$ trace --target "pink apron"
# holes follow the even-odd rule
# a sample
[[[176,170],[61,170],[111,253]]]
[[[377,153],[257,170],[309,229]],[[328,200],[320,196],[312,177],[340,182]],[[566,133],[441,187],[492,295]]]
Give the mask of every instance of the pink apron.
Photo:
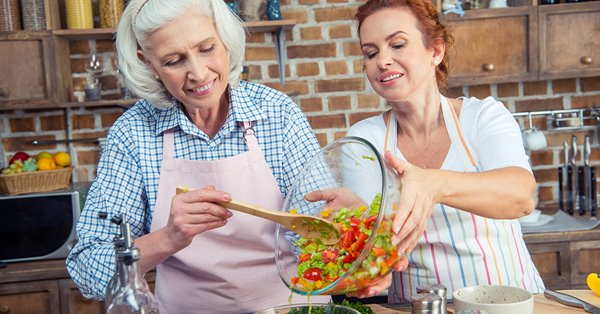
[[[281,280],[275,263],[274,246],[275,224],[269,221],[234,211],[232,216],[224,227],[208,231],[196,236],[190,246],[178,252],[157,266],[156,287],[155,293],[161,313],[244,313],[261,310],[288,303],[290,291]],[[178,185],[198,188],[214,185],[216,189],[228,192],[235,199],[273,209],[279,209],[282,203],[282,195],[269,167],[264,158],[250,123],[244,122],[244,137],[249,151],[235,156],[214,161],[206,161],[174,159],[174,133],[172,129],[165,131],[163,138],[163,157],[157,199],[153,217],[151,231],[165,227],[169,216],[171,200]],[[293,303],[306,302],[305,297],[294,294]],[[329,301],[329,297],[313,297],[312,302]]]

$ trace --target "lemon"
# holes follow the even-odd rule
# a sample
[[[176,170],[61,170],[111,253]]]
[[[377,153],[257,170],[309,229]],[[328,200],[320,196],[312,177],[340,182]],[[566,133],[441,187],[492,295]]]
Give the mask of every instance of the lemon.
[[[41,151],[43,152],[38,153],[36,157],[36,160],[39,160],[43,158],[53,158],[52,154],[46,151]]]
[[[56,169],[56,164],[53,158],[41,158],[37,163],[39,172],[40,171],[52,170]]]
[[[56,165],[64,167],[69,165],[71,159],[69,154],[65,152],[57,152],[54,156],[53,158]]]
[[[597,273],[590,273],[588,276],[586,281],[588,286],[596,295],[600,297],[600,278]]]

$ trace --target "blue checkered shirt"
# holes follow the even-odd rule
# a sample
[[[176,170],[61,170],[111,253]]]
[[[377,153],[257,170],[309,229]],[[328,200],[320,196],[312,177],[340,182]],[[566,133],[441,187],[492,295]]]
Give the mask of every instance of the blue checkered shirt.
[[[163,152],[163,132],[171,128],[175,129],[175,158],[190,160],[216,160],[237,155],[248,150],[243,138],[243,131],[237,122],[256,121],[254,128],[260,146],[283,195],[307,160],[318,152],[320,147],[305,116],[288,96],[276,90],[255,83],[241,82],[239,87],[231,91],[231,105],[225,123],[214,138],[210,138],[193,124],[178,106],[168,109],[157,109],[147,101],[140,100],[117,120],[108,133],[108,142],[101,155],[96,178],[90,190],[82,213],[77,224],[78,242],[67,257],[67,270],[85,297],[102,300],[106,286],[114,271],[115,260],[112,239],[118,232],[118,227],[98,218],[98,212],[107,212],[109,218],[121,213],[126,213],[133,237],[137,238],[149,232],[156,200]]]

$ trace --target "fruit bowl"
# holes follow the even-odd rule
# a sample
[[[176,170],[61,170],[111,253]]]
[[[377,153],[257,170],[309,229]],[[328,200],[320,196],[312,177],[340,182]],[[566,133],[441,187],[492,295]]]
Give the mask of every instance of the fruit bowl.
[[[276,226],[275,243],[276,263],[282,280],[293,292],[304,295],[327,294],[343,294],[359,290],[375,283],[388,274],[400,259],[396,249],[391,242],[391,225],[400,197],[400,181],[394,170],[385,166],[383,159],[371,143],[358,137],[346,137],[335,141],[325,147],[305,165],[288,191],[281,211],[317,216],[334,222],[342,234],[340,241],[333,245],[325,245],[319,240],[309,240],[280,225]],[[316,191],[325,191],[327,201],[307,201],[307,194]]]
[[[70,181],[73,167],[66,167],[61,169],[42,171],[25,172],[14,174],[4,174],[0,175],[0,194],[11,195],[16,195],[39,192],[44,192],[68,188]]]

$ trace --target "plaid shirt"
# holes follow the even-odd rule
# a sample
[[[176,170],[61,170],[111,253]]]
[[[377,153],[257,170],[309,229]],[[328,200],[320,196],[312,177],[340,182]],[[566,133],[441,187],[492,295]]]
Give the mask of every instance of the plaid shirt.
[[[149,232],[156,201],[163,150],[163,131],[175,128],[175,158],[190,160],[216,160],[237,155],[247,151],[239,121],[255,121],[254,129],[265,158],[284,196],[305,162],[319,151],[320,147],[305,116],[287,95],[262,85],[240,81],[240,86],[231,92],[231,105],[225,123],[214,138],[210,138],[193,124],[179,106],[168,109],[157,109],[145,100],[140,100],[117,120],[108,133],[108,142],[101,155],[97,176],[90,190],[82,213],[77,224],[78,242],[67,257],[67,268],[71,277],[86,297],[97,299],[103,298],[106,285],[114,272],[115,257],[112,239],[118,232],[118,227],[97,217],[99,212],[107,212],[109,218],[121,213],[126,213],[133,237],[137,238]]]

